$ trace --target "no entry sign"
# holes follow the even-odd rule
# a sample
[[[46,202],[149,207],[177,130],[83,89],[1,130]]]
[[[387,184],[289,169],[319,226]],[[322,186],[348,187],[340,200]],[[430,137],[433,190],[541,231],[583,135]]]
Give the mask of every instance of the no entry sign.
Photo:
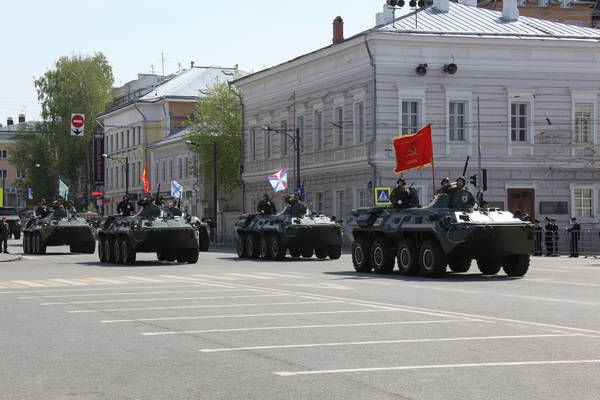
[[[84,132],[85,118],[84,114],[77,114],[73,113],[71,116],[71,135],[76,136],[83,136]]]

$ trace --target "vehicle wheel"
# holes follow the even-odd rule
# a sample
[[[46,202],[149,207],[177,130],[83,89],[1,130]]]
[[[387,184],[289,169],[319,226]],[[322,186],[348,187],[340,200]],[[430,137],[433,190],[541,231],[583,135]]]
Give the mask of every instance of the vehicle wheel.
[[[399,270],[402,275],[413,275],[418,273],[419,268],[417,247],[414,241],[410,239],[406,239],[399,242],[396,254]]]
[[[352,245],[352,260],[354,267],[357,272],[370,272],[372,269],[371,258],[369,257],[370,251],[367,240],[365,239],[359,239],[354,241]]]
[[[341,245],[332,245],[327,248],[327,250],[329,258],[333,260],[338,259],[341,257],[342,249]]]
[[[239,234],[236,239],[236,246],[237,254],[239,258],[247,258],[248,256],[245,241],[245,235],[241,234]]]
[[[479,269],[483,275],[494,275],[498,273],[502,267],[500,258],[482,258],[477,260],[477,264]]]
[[[24,234],[23,239],[23,253],[25,254],[29,254],[29,247],[28,235],[26,234]]]
[[[251,258],[255,259],[259,257],[259,253],[258,242],[256,235],[252,234],[248,234],[246,238],[246,251],[249,258]]]
[[[113,258],[113,262],[118,263],[116,264],[121,264],[122,260],[121,251],[120,245],[121,247],[121,242],[119,238],[115,238],[115,239],[112,243],[113,255],[112,253]]]
[[[285,258],[286,250],[282,240],[278,234],[274,234],[269,237],[268,247],[272,258],[274,259],[281,260]]]
[[[20,231],[16,231],[15,233],[14,231],[14,239],[19,240],[21,237],[21,233]]]
[[[503,257],[502,262],[502,267],[507,276],[516,277],[524,276],[527,272],[529,267],[530,261],[529,255],[511,255]]]
[[[69,245],[70,253],[80,253],[82,252],[79,246],[77,245]]]
[[[447,261],[442,249],[436,241],[430,240],[425,240],[421,246],[419,253],[419,265],[421,274],[431,277],[442,275],[446,270]]]
[[[206,239],[200,239],[199,244],[199,251],[203,252],[207,252],[209,248],[210,242],[208,238],[204,238]]]
[[[449,258],[449,267],[452,272],[458,273],[462,273],[467,272],[470,268],[471,263],[471,259],[465,258],[456,257],[453,257]]]
[[[96,247],[96,242],[94,241],[92,242],[90,242],[82,246],[82,252],[85,254],[94,254]]]
[[[300,248],[291,248],[289,249],[290,253],[290,256],[294,258],[296,258],[300,257],[302,253]]]
[[[392,272],[394,268],[394,253],[390,241],[384,238],[375,239],[371,246],[371,261],[374,271],[379,274],[388,274]]]
[[[32,253],[35,254],[40,254],[40,250],[39,249],[40,245],[39,236],[36,234],[32,234],[30,241],[31,239]]]
[[[42,254],[40,255],[46,254],[46,245],[44,241],[41,236],[41,235],[38,236],[39,246],[39,254]]]
[[[313,255],[314,249],[311,247],[301,248],[302,257],[305,258],[311,258]]]
[[[160,250],[156,252],[158,261],[166,261],[165,254],[163,251]]]
[[[271,259],[272,257],[268,241],[268,235],[264,235],[260,237],[259,244],[259,248],[260,258],[267,259]]]
[[[199,250],[197,249],[192,249],[194,248],[190,249],[187,249],[187,258],[186,262],[192,264],[193,264],[197,263],[199,256]]]
[[[105,260],[109,263],[114,263],[115,261],[112,242],[114,241],[109,237],[108,237],[106,238],[105,238],[103,243]]]
[[[99,261],[102,262],[107,262],[107,259],[105,251],[105,246],[104,244],[105,240],[104,238],[100,238],[99,240],[98,247],[98,253]]]
[[[327,248],[316,248],[315,250],[315,254],[318,259],[324,259],[327,257],[328,253]]]
[[[172,250],[168,250],[170,251],[165,252],[165,260],[169,262],[173,262],[177,260],[177,252]]]
[[[121,241],[120,247],[121,253],[121,262],[122,264],[131,265],[135,264],[136,258],[136,253],[126,238],[122,238]]]

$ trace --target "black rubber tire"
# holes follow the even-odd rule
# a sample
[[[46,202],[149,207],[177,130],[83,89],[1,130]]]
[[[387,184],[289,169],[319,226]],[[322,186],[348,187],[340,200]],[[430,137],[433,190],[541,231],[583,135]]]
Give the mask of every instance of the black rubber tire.
[[[502,258],[481,258],[477,260],[478,268],[483,275],[493,275],[497,274],[500,270],[502,266]]]
[[[116,239],[112,241],[111,245],[112,245],[113,252],[112,257],[113,255],[113,259],[116,264],[122,264],[121,251],[120,245],[121,246],[120,240],[121,239],[117,238]]]
[[[166,253],[164,251],[160,250],[156,252],[158,261],[166,261]]]
[[[330,245],[332,246],[328,246],[327,250],[329,258],[333,260],[339,259],[340,258],[342,253],[342,249],[341,245]]]
[[[394,262],[395,256],[391,241],[384,238],[376,238],[371,245],[371,254],[370,252],[371,263],[375,272],[379,274],[388,274],[392,272],[394,268]]]
[[[452,272],[457,273],[463,273],[467,272],[470,268],[471,264],[471,259],[467,258],[453,257],[449,257],[448,264],[449,264],[449,268]]]
[[[253,234],[248,234],[246,238],[246,249],[248,257],[249,258],[255,259],[259,257],[259,252],[257,236]]]
[[[210,244],[210,240],[207,238],[205,239],[200,239],[199,244],[199,248],[198,250],[202,252],[207,252],[209,249]]]
[[[165,260],[169,262],[173,262],[177,260],[177,251],[175,250],[170,250],[166,252],[165,253]]]
[[[396,252],[396,256],[398,264],[399,272],[403,275],[414,275],[418,274],[419,270],[419,265],[418,258],[419,256],[416,244],[413,239],[404,239],[398,243],[398,246]]]
[[[272,259],[272,256],[269,245],[269,236],[265,235],[264,235],[260,237],[259,242],[259,250],[260,258],[265,259]]]
[[[98,253],[99,261],[105,263],[103,262],[107,262],[104,245],[105,238],[100,238],[98,244]]]
[[[40,244],[39,235],[35,234],[32,234],[31,240],[32,248],[32,253],[35,254],[40,254]]]
[[[96,249],[96,243],[94,240],[93,242],[89,242],[84,244],[81,249],[83,254],[94,254]]]
[[[14,231],[14,239],[19,240],[21,237],[21,233],[20,231],[16,231],[15,233]]]
[[[296,258],[300,257],[302,253],[300,248],[291,248],[289,249],[290,255],[291,257]]]
[[[104,252],[106,260],[106,262],[110,263],[114,263],[115,261],[113,250],[113,246],[112,242],[113,240],[109,237],[108,237],[104,239]]]
[[[128,240],[126,238],[122,238],[121,241],[120,245],[121,257],[121,262],[122,264],[131,265],[135,264],[136,260],[136,253],[132,246],[130,245]]]
[[[23,248],[23,253],[25,254],[29,254],[28,239],[28,235],[25,233],[23,236],[22,244]]]
[[[446,270],[447,261],[444,253],[437,241],[431,240],[425,240],[422,244],[419,251],[419,268],[422,275],[429,277],[436,277],[442,275]]]
[[[282,240],[278,234],[273,234],[269,236],[268,243],[269,251],[273,259],[280,260],[284,259],[286,254],[286,249]]]
[[[237,254],[239,258],[247,258],[248,256],[246,248],[245,238],[245,234],[239,234],[236,239],[236,248]]]
[[[303,258],[311,258],[313,255],[314,249],[311,247],[306,247],[301,249],[301,253]]]
[[[199,256],[199,249],[187,249],[187,255],[188,255],[186,263],[194,264],[197,263]]]
[[[315,248],[315,254],[318,259],[323,259],[327,258],[328,253],[327,248]]]
[[[43,255],[46,254],[46,245],[44,241],[41,237],[41,235],[38,235],[39,243],[39,254]]]
[[[524,276],[527,272],[529,267],[530,261],[530,255],[511,255],[503,257],[502,262],[502,266],[504,271],[508,276],[513,277],[519,277]]]
[[[69,247],[70,253],[82,253],[80,246],[76,245],[70,245]]]
[[[368,243],[366,239],[360,238],[362,239],[355,240],[352,244],[352,260],[354,268],[357,272],[370,272],[372,268],[370,253],[370,249]]]

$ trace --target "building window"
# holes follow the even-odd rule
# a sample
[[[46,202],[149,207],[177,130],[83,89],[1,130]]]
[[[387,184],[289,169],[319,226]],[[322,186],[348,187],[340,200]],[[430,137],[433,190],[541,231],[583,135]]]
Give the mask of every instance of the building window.
[[[323,147],[323,132],[322,115],[322,111],[315,111],[314,114],[314,125],[313,129],[314,129],[315,150],[321,150]]]
[[[7,159],[7,150],[0,150],[0,159]]]
[[[461,101],[452,101],[448,103],[449,121],[449,141],[465,141],[465,130],[466,120],[467,102]]]
[[[189,175],[189,161],[188,157],[185,158],[184,167],[184,175],[186,179]]]
[[[118,149],[123,149],[125,146],[125,142],[124,131],[121,131],[120,134],[120,146],[122,146]]]
[[[345,206],[344,199],[345,195],[345,191],[343,190],[336,190],[335,193],[335,210],[336,218],[341,218],[342,220],[344,216]]]
[[[574,126],[575,130],[574,135],[574,139],[575,143],[592,143],[592,129],[593,107],[593,103],[575,103],[574,117]]]
[[[20,169],[17,169],[16,172],[16,179],[22,179],[24,176],[24,171]]]
[[[416,133],[420,127],[420,101],[416,100],[406,100],[402,102],[402,135],[407,135]]]
[[[155,164],[155,168],[154,181],[155,187],[160,182],[159,177],[159,164],[158,160]]]
[[[130,132],[129,128],[126,132],[126,147],[129,148],[130,146]]]
[[[161,165],[162,163],[162,177],[161,182],[166,182],[167,177],[166,174],[166,164],[165,160],[162,160]]]
[[[253,161],[257,160],[256,159],[256,129],[253,128],[251,131],[251,144],[250,142],[251,148],[251,156]]]
[[[343,117],[343,107],[337,107],[334,112],[335,123],[335,132],[336,142],[337,146],[342,147],[344,144],[344,140]]]
[[[1,174],[2,178],[7,179],[8,177],[7,170],[1,170],[0,176]]]
[[[281,142],[280,140],[281,146],[281,155],[283,156],[287,156],[288,154],[288,136],[289,132],[287,132],[287,121],[284,120],[280,122],[281,136]]]
[[[528,142],[528,110],[529,104],[521,102],[511,102],[511,140],[514,142]]]
[[[356,143],[363,143],[365,138],[365,121],[364,108],[364,104],[362,101],[354,104],[354,119],[353,123],[355,132],[354,131],[355,139]]]
[[[593,187],[580,187],[572,189],[573,211],[573,216],[580,218],[594,218],[595,214],[593,204],[593,194],[594,192]]]
[[[356,192],[355,207],[358,208],[363,208],[368,206],[368,194],[367,190],[363,189],[357,189]]]
[[[137,130],[137,143],[138,145],[141,144],[141,127],[138,127]]]
[[[264,153],[265,159],[267,160],[271,158],[271,132],[269,131],[263,131],[264,135],[264,148],[265,146]]]
[[[315,199],[314,203],[315,211],[319,213],[323,213],[324,211],[324,193],[322,192],[315,192]]]
[[[179,158],[178,161],[178,178],[183,178],[183,162],[181,158]]]
[[[300,141],[299,145],[300,147],[300,151],[303,152],[304,150],[304,116],[298,116],[297,119],[296,123],[296,127],[299,131],[300,137]]]
[[[109,152],[113,152],[114,150],[114,148],[113,135],[110,135],[110,141]]]

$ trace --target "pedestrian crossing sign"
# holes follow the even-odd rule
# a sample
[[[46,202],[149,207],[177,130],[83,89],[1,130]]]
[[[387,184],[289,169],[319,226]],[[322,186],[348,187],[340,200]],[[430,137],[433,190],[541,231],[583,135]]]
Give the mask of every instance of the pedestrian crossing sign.
[[[375,187],[375,206],[387,206],[391,205],[390,198],[391,187]]]

